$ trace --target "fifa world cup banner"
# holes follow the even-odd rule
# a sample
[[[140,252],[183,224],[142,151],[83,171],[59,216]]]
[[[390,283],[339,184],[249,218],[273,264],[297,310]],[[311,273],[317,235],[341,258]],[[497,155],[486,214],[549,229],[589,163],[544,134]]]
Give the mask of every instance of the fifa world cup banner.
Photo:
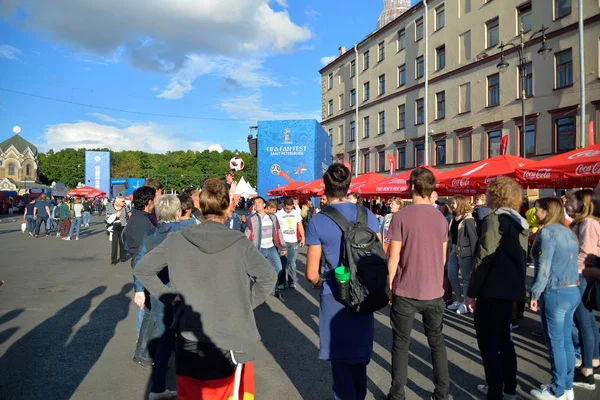
[[[109,195],[110,195],[111,183],[111,159],[110,152],[86,151],[85,154],[85,185],[93,187],[102,191]]]
[[[258,143],[257,141],[258,171],[258,183],[257,191],[260,196],[266,197],[269,190],[284,186],[296,181],[309,182],[321,177],[331,163],[331,142],[326,132],[316,120],[283,120],[279,121],[258,121]]]

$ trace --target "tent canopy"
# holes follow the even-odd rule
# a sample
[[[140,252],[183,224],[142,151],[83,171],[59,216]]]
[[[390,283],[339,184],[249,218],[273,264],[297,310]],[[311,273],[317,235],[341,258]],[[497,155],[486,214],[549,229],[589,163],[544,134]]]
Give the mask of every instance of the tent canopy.
[[[237,195],[241,196],[246,197],[256,196],[257,193],[255,189],[243,178],[245,177],[241,177],[236,186],[235,190],[233,194],[234,196]]]
[[[389,178],[378,174],[374,172],[369,172],[364,174],[357,177],[353,178],[349,188],[349,192],[360,192],[360,188],[370,184],[376,184]]]
[[[306,182],[297,181],[289,183],[289,184],[282,187],[272,189],[266,193],[269,196],[279,196],[291,194],[293,190],[294,190],[306,184]]]
[[[358,192],[363,195],[390,196],[398,195],[407,196],[408,194],[408,186],[407,181],[409,180],[412,169],[393,176],[376,183],[365,185],[359,188]],[[434,174],[437,180],[442,173],[442,172],[430,166],[423,166]]]
[[[67,195],[77,197],[84,197],[88,198],[100,196],[104,196],[107,194],[106,193],[98,189],[88,186],[84,186],[79,188],[71,190],[67,192]]]

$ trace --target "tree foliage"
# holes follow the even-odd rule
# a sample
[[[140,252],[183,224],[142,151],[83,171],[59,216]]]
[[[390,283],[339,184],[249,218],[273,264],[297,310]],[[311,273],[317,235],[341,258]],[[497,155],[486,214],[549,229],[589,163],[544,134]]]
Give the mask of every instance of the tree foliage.
[[[229,160],[235,156],[241,157],[245,164],[245,170],[235,174],[236,180],[243,176],[252,186],[256,186],[257,176],[257,164],[256,159],[246,152],[225,150],[221,152],[206,150],[202,152],[188,150],[169,152],[162,154],[153,154],[140,151],[131,151],[111,152],[111,178],[146,178],[151,177],[159,179],[166,188],[173,188],[178,190],[188,187],[199,187],[202,181],[212,177],[223,178],[229,170]],[[51,150],[39,156],[40,164],[40,180],[44,183],[61,182],[70,187],[74,187],[85,179],[85,149],[74,150],[69,148],[55,152]],[[104,149],[94,149],[94,151],[109,151]]]

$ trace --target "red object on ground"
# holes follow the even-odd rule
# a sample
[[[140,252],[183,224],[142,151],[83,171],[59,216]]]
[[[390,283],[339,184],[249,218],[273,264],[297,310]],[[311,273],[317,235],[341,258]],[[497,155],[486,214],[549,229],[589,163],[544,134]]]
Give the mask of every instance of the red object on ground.
[[[288,195],[294,190],[306,184],[306,182],[296,181],[281,187],[269,190],[267,193],[268,196],[279,196]]]
[[[67,192],[67,195],[75,197],[83,197],[90,198],[98,196],[104,196],[107,194],[106,193],[98,189],[88,186],[83,186],[83,187],[71,190]]]
[[[438,177],[438,181],[441,189],[440,195],[453,195],[457,194],[468,195],[474,195],[486,192],[488,184],[495,178],[499,176],[507,176],[515,179],[515,170],[520,167],[524,167],[535,163],[534,161],[511,155],[502,155],[491,158],[482,160],[451,171],[446,172]]]
[[[360,188],[367,185],[371,184],[375,184],[388,179],[388,178],[378,174],[374,172],[369,172],[353,178],[351,184],[349,188],[349,192],[359,192]]]
[[[202,381],[184,376],[177,375],[177,396],[178,400],[228,400],[234,398],[235,374],[230,377],[208,381]],[[254,378],[254,370],[252,361],[244,364],[243,363],[239,391],[239,400],[253,400],[255,391]]]
[[[578,149],[551,157],[517,169],[516,174],[519,181],[525,186],[532,188],[566,189],[584,187],[592,187],[596,186],[600,179],[600,144],[595,144],[582,149]]]
[[[359,188],[358,192],[363,195],[392,196],[403,196],[405,197],[409,195],[407,181],[409,180],[412,169],[399,174],[385,179],[377,183],[365,185]],[[430,166],[423,166],[423,168],[429,169],[434,175],[438,179],[442,172]]]

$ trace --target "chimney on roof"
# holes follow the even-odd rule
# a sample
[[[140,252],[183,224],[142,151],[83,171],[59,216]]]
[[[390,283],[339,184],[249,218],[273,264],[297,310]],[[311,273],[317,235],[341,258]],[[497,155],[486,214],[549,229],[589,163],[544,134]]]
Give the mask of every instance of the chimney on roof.
[[[340,56],[344,54],[346,52],[346,48],[345,46],[341,46],[340,48],[339,46],[339,54]]]

